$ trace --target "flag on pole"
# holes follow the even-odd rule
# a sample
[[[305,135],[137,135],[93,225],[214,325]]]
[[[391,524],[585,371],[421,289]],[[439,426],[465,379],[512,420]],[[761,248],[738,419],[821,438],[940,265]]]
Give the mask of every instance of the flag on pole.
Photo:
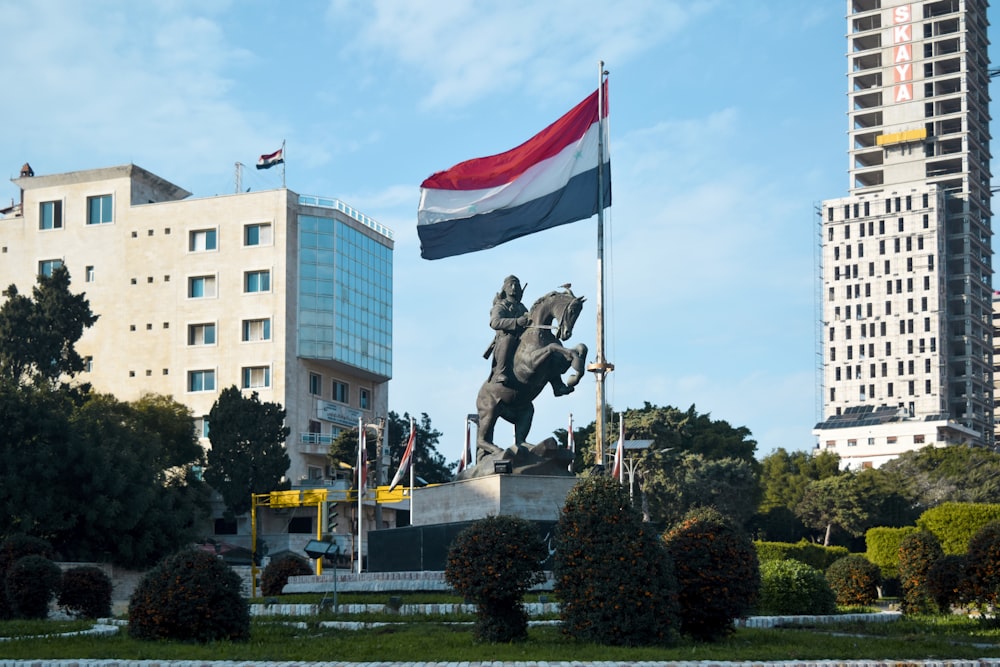
[[[284,163],[283,153],[284,147],[284,143],[282,148],[270,154],[264,154],[259,157],[256,166],[257,170],[268,169],[276,165]]]
[[[620,416],[620,430],[618,442],[616,446],[615,453],[614,462],[612,470],[612,477],[618,479],[622,484],[624,481],[623,456],[624,452],[624,423],[623,412]]]
[[[358,482],[359,498],[366,492],[367,473],[366,429],[362,424],[359,430],[359,459],[358,474],[359,478]]]
[[[415,425],[412,416],[410,419],[410,431],[408,441],[401,460],[399,468],[392,480],[389,487],[390,492],[396,487],[406,474],[412,464],[412,460],[415,442]]]
[[[471,458],[471,421],[467,418],[465,422],[465,437],[462,454],[457,469],[457,473],[460,473],[470,466]]]
[[[609,155],[599,156],[599,133],[604,129],[600,119],[608,114],[606,80],[603,97],[596,91],[555,122],[521,145],[498,155],[472,159],[430,176],[421,185],[417,230],[421,245],[421,256],[426,259],[437,259],[486,249],[529,234],[590,217],[598,212],[598,165],[604,159],[604,206],[611,204]],[[599,99],[603,99],[603,111],[599,113]]]
[[[567,447],[571,455],[570,463],[568,465],[568,471],[572,473],[575,460],[575,446],[573,428],[573,416],[571,412],[568,419],[567,442]]]

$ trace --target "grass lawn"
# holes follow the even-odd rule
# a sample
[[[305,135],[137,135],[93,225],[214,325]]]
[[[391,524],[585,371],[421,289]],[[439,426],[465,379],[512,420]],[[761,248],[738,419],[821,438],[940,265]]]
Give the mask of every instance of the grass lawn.
[[[218,642],[203,646],[178,642],[143,642],[130,639],[124,629],[114,637],[52,637],[53,632],[79,630],[79,622],[0,623],[0,636],[33,636],[0,642],[0,657],[11,659],[113,659],[311,661],[560,661],[583,660],[632,661],[669,661],[692,660],[735,661],[857,659],[970,659],[1000,656],[1000,630],[958,616],[945,618],[924,617],[887,623],[826,625],[816,628],[776,629],[741,629],[723,641],[707,644],[682,640],[668,647],[619,648],[582,643],[565,638],[557,627],[531,627],[528,642],[516,644],[478,644],[473,641],[470,625],[423,620],[358,630],[327,629],[319,627],[319,620],[310,618],[303,628],[271,619],[254,621],[251,641],[244,643]]]

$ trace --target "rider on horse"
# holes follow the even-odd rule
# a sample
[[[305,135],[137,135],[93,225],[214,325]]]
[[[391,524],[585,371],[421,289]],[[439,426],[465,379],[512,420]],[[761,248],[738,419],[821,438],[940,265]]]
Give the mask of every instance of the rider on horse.
[[[489,381],[503,385],[513,376],[512,365],[513,354],[516,344],[528,323],[527,309],[521,301],[523,291],[519,279],[511,274],[504,281],[501,290],[494,299],[490,317],[490,327],[496,331],[495,338],[485,356],[493,355],[493,371]]]

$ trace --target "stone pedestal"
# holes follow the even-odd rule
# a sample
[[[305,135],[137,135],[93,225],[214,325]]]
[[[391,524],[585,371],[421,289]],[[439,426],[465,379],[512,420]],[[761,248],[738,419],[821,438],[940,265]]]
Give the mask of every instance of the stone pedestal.
[[[477,520],[494,515],[512,515],[534,522],[538,527],[540,537],[544,539],[550,535],[556,523],[568,493],[578,480],[574,477],[559,477],[498,474],[429,487],[415,489],[411,502],[411,526],[368,532],[367,572],[435,571],[444,570],[449,546],[457,534]]]
[[[411,525],[418,526],[473,521],[494,515],[511,515],[534,521],[556,521],[569,491],[577,482],[576,477],[561,477],[495,474],[488,476],[415,489],[411,501]]]

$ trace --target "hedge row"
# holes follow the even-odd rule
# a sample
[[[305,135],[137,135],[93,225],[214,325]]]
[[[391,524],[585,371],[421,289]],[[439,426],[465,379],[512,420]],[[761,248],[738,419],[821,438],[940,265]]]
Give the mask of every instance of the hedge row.
[[[843,557],[848,555],[849,551],[846,547],[836,546],[828,547],[812,543],[803,539],[797,543],[755,541],[754,545],[756,549],[759,561],[794,560],[804,563],[820,571],[824,571],[834,562]]]
[[[981,529],[989,523],[1000,520],[1000,504],[970,503],[961,503],[949,502],[937,506],[926,511],[918,518],[916,523],[918,528],[928,531],[936,536],[945,554],[963,554],[967,552],[970,539]]]

